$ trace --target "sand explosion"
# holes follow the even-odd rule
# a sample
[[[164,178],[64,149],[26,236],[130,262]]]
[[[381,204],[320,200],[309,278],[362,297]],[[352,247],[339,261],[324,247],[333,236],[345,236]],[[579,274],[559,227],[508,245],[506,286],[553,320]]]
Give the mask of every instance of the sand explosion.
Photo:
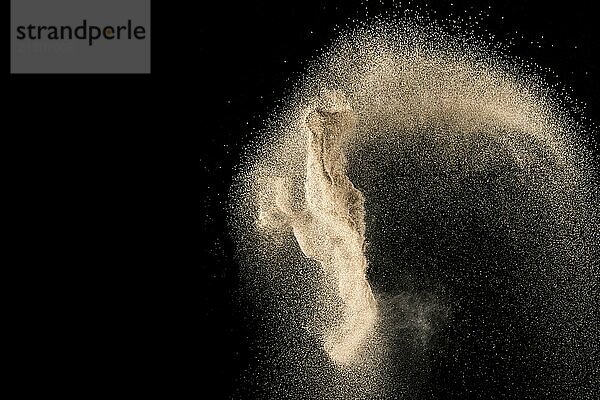
[[[574,333],[586,347],[597,333],[594,329],[572,333],[565,318],[594,321],[592,308],[597,276],[597,185],[592,178],[590,156],[580,140],[586,128],[573,122],[565,108],[523,64],[512,64],[471,37],[452,36],[435,26],[408,24],[379,24],[354,31],[342,37],[310,67],[288,106],[270,126],[239,179],[235,193],[234,230],[242,248],[241,259],[254,276],[263,276],[259,287],[282,281],[274,296],[291,296],[295,286],[309,288],[296,296],[291,308],[300,310],[307,335],[318,341],[336,370],[326,387],[337,386],[334,397],[355,398],[390,392],[389,361],[391,352],[410,353],[410,349],[389,349],[397,336],[417,337],[425,348],[439,327],[450,324],[448,316],[457,305],[437,294],[415,301],[409,285],[392,295],[374,292],[367,277],[370,263],[367,242],[387,241],[383,226],[368,226],[369,220],[385,224],[391,218],[380,204],[386,202],[376,195],[383,191],[400,200],[387,206],[421,213],[437,208],[440,225],[457,237],[468,221],[476,221],[476,229],[486,229],[515,254],[527,254],[518,259],[504,291],[514,291],[521,315],[536,315],[535,333],[553,346],[540,356],[568,365],[574,358],[564,338]],[[460,257],[489,274],[510,269],[487,254],[485,266]],[[428,256],[421,253],[417,258],[397,257],[394,263],[401,272]],[[392,228],[402,238],[422,228],[409,223]],[[298,354],[311,352],[296,330],[290,343],[298,343]],[[316,263],[320,269],[299,273],[301,263]],[[448,237],[436,236],[435,242],[449,252]],[[323,368],[310,361],[299,362],[308,370]],[[425,370],[425,357],[409,367]],[[409,381],[407,392],[419,393]],[[395,254],[407,253],[401,244]],[[463,287],[472,288],[476,278]],[[552,371],[543,378],[552,381]],[[296,275],[296,283],[285,280]],[[561,382],[572,379],[562,374]],[[405,181],[404,188],[393,181]],[[347,372],[359,368],[359,375]]]
[[[340,364],[346,364],[352,360],[358,349],[372,329],[376,318],[375,300],[366,277],[367,262],[364,252],[365,243],[364,200],[361,192],[354,187],[346,175],[346,160],[342,150],[342,140],[354,130],[355,120],[354,113],[341,94],[332,92],[329,99],[330,104],[323,108],[317,108],[308,115],[306,122],[306,172],[304,184],[305,195],[304,206],[298,211],[294,210],[289,200],[288,189],[278,181],[272,183],[272,202],[261,203],[259,210],[259,224],[266,228],[275,226],[270,222],[274,220],[292,228],[295,237],[303,253],[320,264],[327,274],[333,276],[338,295],[343,304],[343,309],[338,326],[333,327],[326,335],[325,348],[331,359]]]

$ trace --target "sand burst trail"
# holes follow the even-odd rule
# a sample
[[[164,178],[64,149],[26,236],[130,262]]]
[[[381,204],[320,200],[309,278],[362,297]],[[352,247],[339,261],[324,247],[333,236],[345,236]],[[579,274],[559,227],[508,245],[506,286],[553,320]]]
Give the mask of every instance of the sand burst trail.
[[[341,365],[349,364],[375,325],[377,313],[375,300],[365,275],[368,263],[364,253],[365,243],[364,199],[361,192],[355,188],[346,175],[346,159],[343,153],[343,140],[355,130],[356,116],[342,94],[337,92],[328,93],[326,107],[318,107],[310,112],[306,118],[304,129],[306,136],[306,150],[303,205],[300,210],[295,210],[290,203],[287,187],[280,181],[272,180],[274,207],[265,204],[259,209],[260,223],[263,228],[290,226],[300,248],[306,257],[318,262],[327,276],[331,277],[337,295],[342,302],[339,322],[328,328],[324,338],[324,348],[332,360]],[[274,226],[270,221],[278,221]]]
[[[417,293],[416,286],[397,289],[394,293],[378,293],[366,277],[371,260],[367,260],[366,243],[396,241],[389,248],[395,271],[386,274],[406,283],[414,264],[430,262],[438,273],[449,277],[446,282],[467,305],[471,288],[490,287],[490,296],[502,290],[494,307],[512,312],[510,319],[521,318],[527,332],[535,332],[535,339],[543,343],[535,357],[523,354],[537,390],[550,399],[566,387],[580,387],[586,393],[599,369],[581,357],[599,335],[587,321],[594,321],[593,299],[598,275],[598,186],[590,174],[596,167],[581,140],[586,128],[570,119],[564,103],[548,95],[540,81],[523,74],[525,65],[512,65],[479,47],[481,43],[472,38],[452,36],[435,27],[425,27],[408,22],[358,29],[339,39],[313,66],[280,120],[267,130],[252,159],[241,174],[235,196],[234,228],[240,246],[247,250],[242,259],[255,291],[270,289],[301,316],[287,320],[290,325],[301,319],[311,343],[318,342],[327,357],[328,365],[297,331],[288,335],[294,363],[291,374],[321,385],[320,398],[423,398],[413,371],[428,375],[432,335],[450,324],[447,310],[466,310],[465,304],[446,304],[440,293]],[[433,225],[436,248],[429,253],[400,247],[408,243],[420,245]],[[478,241],[485,230],[493,245],[502,248],[494,255],[464,241]],[[387,208],[401,211],[393,229],[366,225],[366,221],[391,222]],[[476,353],[457,337],[446,340],[457,343],[455,353],[467,358]],[[391,359],[412,361],[391,367],[393,378],[386,369]],[[368,148],[381,152],[380,158],[368,163]],[[294,385],[295,398],[315,398],[299,394],[307,388]],[[501,338],[510,348],[512,331],[506,330]],[[433,216],[428,227],[418,224],[428,212]],[[475,221],[477,235],[470,237],[470,221]],[[502,365],[508,358],[500,354],[493,365]],[[318,272],[306,267],[307,259],[318,265]],[[573,351],[572,338],[576,336],[581,350]],[[509,325],[488,328],[495,334]],[[374,207],[365,211],[365,195]],[[387,198],[396,199],[397,204],[384,204]],[[393,232],[395,237],[386,237],[379,231]],[[497,373],[508,375],[511,365]],[[466,333],[475,337],[480,327]],[[415,221],[415,225],[402,225],[401,221]],[[276,389],[275,397],[289,389]],[[483,321],[474,317],[473,326]]]
[[[365,241],[364,200],[361,192],[354,187],[346,175],[346,160],[342,150],[342,140],[355,128],[355,117],[353,112],[340,94],[333,94],[331,99],[334,103],[329,108],[313,110],[307,117],[307,138],[305,190],[305,209],[297,213],[292,213],[288,210],[280,210],[289,216],[288,223],[292,226],[294,234],[303,253],[308,257],[318,262],[328,275],[332,276],[337,293],[342,302],[342,314],[339,324],[326,333],[325,348],[331,359],[337,363],[346,364],[351,361],[374,325],[377,313],[373,294],[365,276],[367,261],[363,250]]]

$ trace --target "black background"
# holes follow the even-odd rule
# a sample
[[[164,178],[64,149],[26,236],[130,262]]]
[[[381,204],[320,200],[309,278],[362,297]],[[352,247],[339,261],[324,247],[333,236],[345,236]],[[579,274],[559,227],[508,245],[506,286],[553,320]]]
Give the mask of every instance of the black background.
[[[373,16],[389,8],[390,2],[352,2],[336,0],[305,2],[199,2],[196,8],[187,3],[152,2],[152,74],[147,76],[57,75],[14,76],[6,73],[5,141],[7,196],[13,206],[8,215],[15,223],[9,242],[19,249],[18,271],[23,272],[23,293],[43,293],[41,301],[22,299],[28,310],[19,317],[31,325],[19,331],[41,359],[39,369],[52,368],[57,360],[68,361],[70,373],[47,384],[59,386],[76,377],[95,392],[124,383],[128,392],[162,390],[174,395],[181,391],[200,398],[226,398],[248,359],[246,327],[237,306],[237,265],[233,258],[233,244],[226,230],[226,206],[231,180],[243,150],[266,115],[284,95],[290,79],[296,79],[314,52],[335,37],[334,25],[344,26],[353,19],[364,20],[366,7]],[[596,55],[600,50],[594,2],[457,1],[420,7],[442,16],[475,15],[480,11],[489,12],[480,25],[503,40],[515,39],[512,53],[556,72],[547,78],[570,87],[575,98],[588,104],[586,113],[596,124],[600,122],[600,69]],[[92,364],[94,374],[82,366]]]

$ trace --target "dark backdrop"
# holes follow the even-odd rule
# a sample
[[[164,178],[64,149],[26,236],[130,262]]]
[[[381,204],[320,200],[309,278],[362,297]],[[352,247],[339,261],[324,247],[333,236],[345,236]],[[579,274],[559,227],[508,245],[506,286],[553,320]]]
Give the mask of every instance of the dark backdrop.
[[[199,2],[193,7],[187,3],[152,2],[152,76],[9,76],[6,63],[5,154],[9,218],[15,221],[7,245],[19,250],[18,270],[22,272],[22,302],[28,310],[18,316],[32,326],[18,331],[42,357],[38,368],[45,370],[57,367],[53,361],[67,359],[72,367],[60,380],[49,380],[48,386],[88,381],[88,391],[110,391],[114,382],[126,384],[127,392],[164,389],[167,393],[190,392],[194,398],[225,398],[234,390],[239,373],[247,362],[247,327],[237,306],[237,265],[232,256],[234,247],[226,228],[226,204],[231,181],[243,149],[276,102],[284,96],[288,80],[296,78],[310,56],[334,37],[333,26],[364,18],[366,7],[373,16],[386,8],[386,1],[357,3],[335,1]],[[489,11],[492,16],[484,18],[483,27],[503,38],[525,36],[516,41],[513,53],[556,71],[558,81],[573,88],[574,97],[588,104],[587,116],[600,123],[600,101],[597,22],[592,1],[570,1],[566,3],[507,1],[456,1],[433,7],[441,15]],[[23,292],[44,293],[40,298],[23,296]],[[98,370],[93,373],[83,367],[91,363]],[[68,355],[60,348],[75,348]]]

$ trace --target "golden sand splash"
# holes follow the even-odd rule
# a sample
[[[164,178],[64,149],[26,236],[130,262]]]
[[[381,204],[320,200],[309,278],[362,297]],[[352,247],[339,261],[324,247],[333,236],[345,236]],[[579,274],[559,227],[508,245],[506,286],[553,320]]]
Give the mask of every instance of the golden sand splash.
[[[592,212],[583,209],[586,193],[596,193],[594,188],[587,190],[586,153],[578,142],[579,128],[560,111],[560,103],[545,94],[542,86],[533,79],[523,78],[518,67],[503,64],[464,38],[456,38],[436,30],[407,27],[397,30],[384,26],[357,31],[343,37],[313,66],[280,121],[267,130],[267,139],[242,175],[242,190],[237,194],[244,218],[250,217],[259,229],[251,234],[269,236],[268,243],[280,248],[299,247],[304,257],[318,262],[327,284],[317,290],[323,293],[333,292],[333,297],[323,295],[317,308],[327,310],[326,328],[319,331],[325,352],[338,367],[365,365],[365,353],[376,351],[377,341],[369,340],[378,332],[381,314],[366,275],[368,264],[365,249],[365,210],[363,194],[351,183],[346,171],[347,157],[358,163],[357,173],[361,175],[360,152],[370,144],[377,148],[390,148],[392,154],[409,154],[423,170],[433,165],[443,170],[479,177],[486,171],[502,170],[509,177],[507,183],[545,200],[554,214],[549,219],[560,222],[545,229],[567,232],[560,240],[569,240],[573,232],[582,232]],[[529,210],[516,203],[498,205],[498,211],[526,219]],[[580,274],[589,276],[589,268],[582,264]],[[556,275],[564,271],[557,267]],[[426,152],[419,145],[427,146]]]
[[[353,111],[340,93],[331,93],[329,99],[330,105],[324,108],[317,108],[309,114],[306,120],[306,131],[307,135],[305,189],[304,207],[298,211],[293,210],[289,202],[283,200],[286,196],[285,190],[280,181],[274,188],[275,207],[259,209],[260,223],[263,227],[269,227],[269,221],[276,219],[291,227],[302,252],[308,257],[318,262],[329,276],[333,276],[338,295],[343,304],[342,316],[338,325],[331,328],[325,338],[325,349],[335,363],[346,364],[350,362],[374,325],[377,315],[374,297],[365,276],[367,262],[364,252],[365,239],[364,204],[362,193],[353,186],[345,172],[346,161],[342,149],[342,141],[355,127],[355,117]],[[279,213],[279,218],[272,216]]]

